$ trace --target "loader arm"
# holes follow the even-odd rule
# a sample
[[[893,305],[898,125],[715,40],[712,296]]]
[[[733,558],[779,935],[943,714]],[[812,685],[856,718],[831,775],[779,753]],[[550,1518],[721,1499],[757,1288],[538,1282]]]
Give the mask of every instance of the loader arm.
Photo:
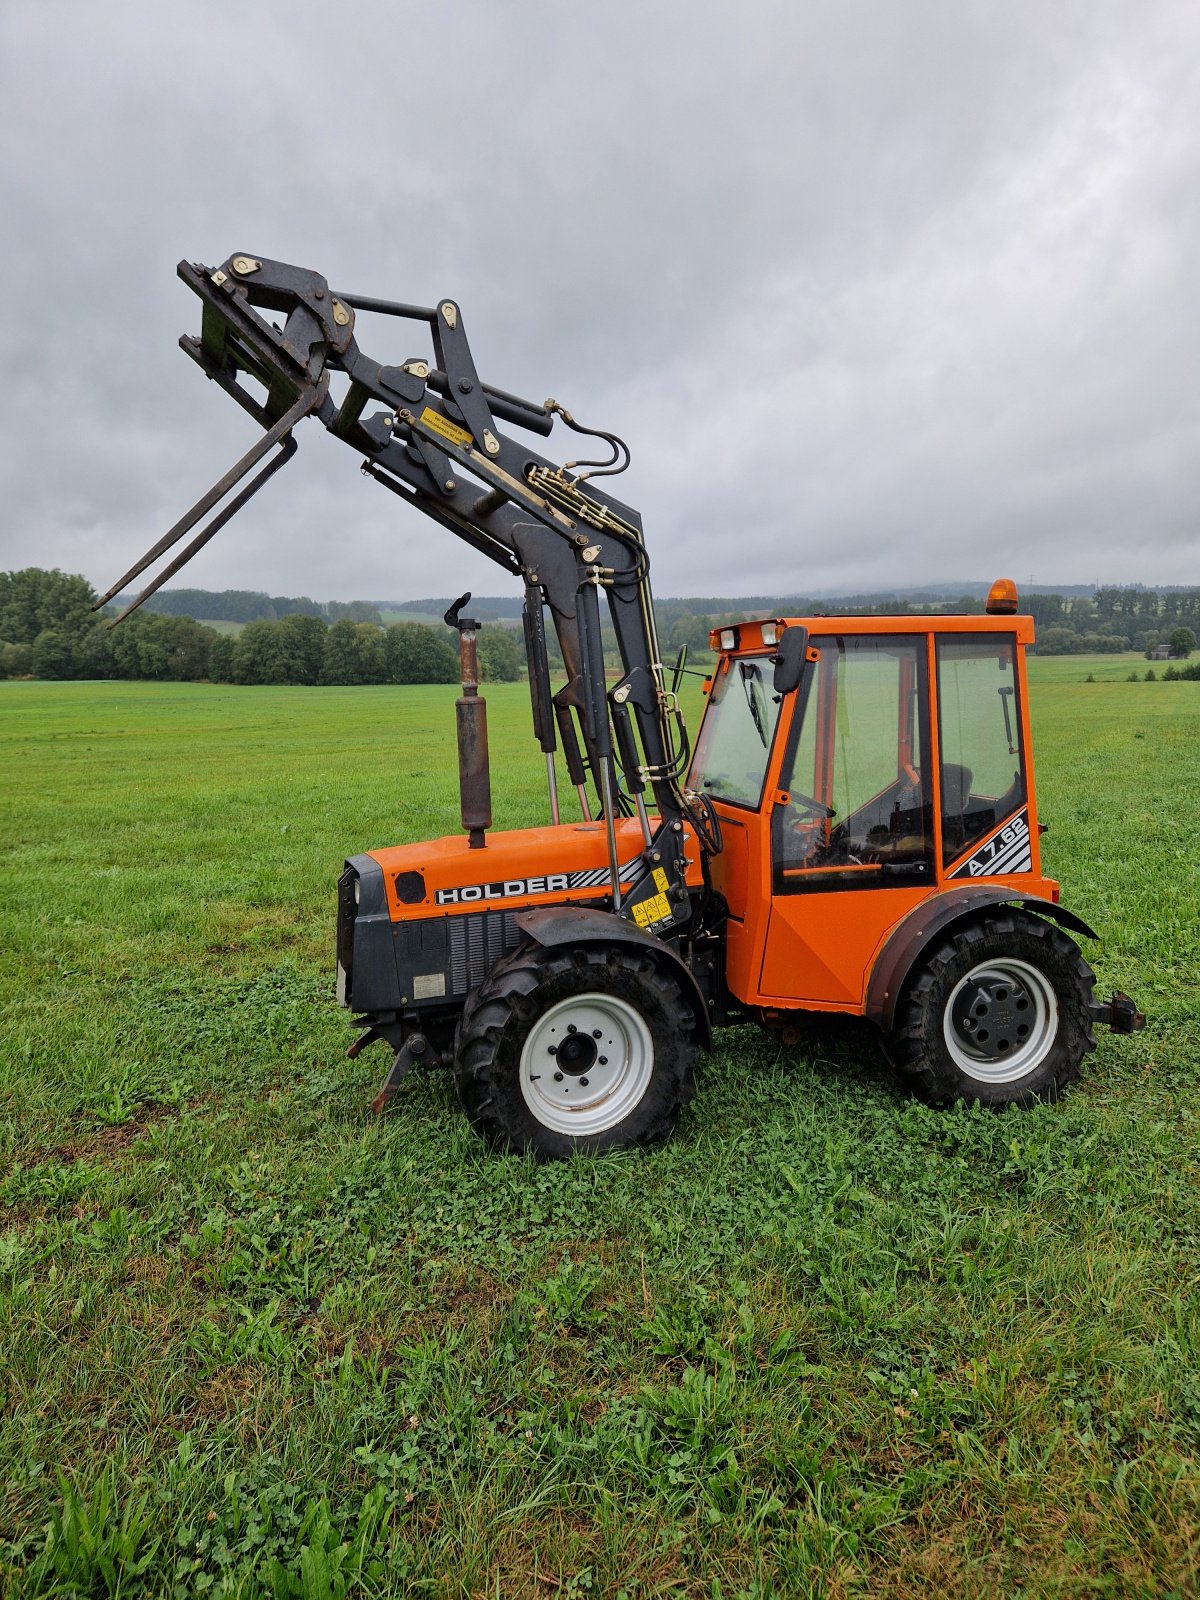
[[[680,788],[689,753],[682,716],[663,676],[640,515],[598,486],[595,479],[624,469],[629,452],[614,435],[582,427],[554,400],[539,406],[479,380],[457,304],[447,299],[430,308],[334,292],[318,273],[238,252],[216,269],[181,261],[177,273],[202,302],[201,332],[179,340],[184,351],[265,430],[254,446],[96,604],[105,605],[211,512],[213,517],[119,615],[121,621],[185,564],[294,452],[294,424],[310,414],[363,457],[362,472],[524,581],[526,644],[535,735],[550,760],[560,736],[569,773],[586,809],[585,782],[592,779],[608,829],[617,885],[611,822],[617,811],[637,809],[643,820],[648,872],[652,860],[671,874],[672,923],[686,921],[690,908],[683,886],[684,822],[689,820],[702,850],[713,847],[709,830]],[[355,339],[356,310],[383,314],[427,328],[433,352],[387,366],[364,354]],[[502,421],[533,435],[548,436],[557,420],[578,433],[600,439],[611,451],[610,461],[557,463],[502,430]],[[624,671],[610,692],[604,674],[599,603],[604,592]],[[550,696],[542,604],[548,605],[568,680]],[[641,795],[649,786],[660,821],[652,837]],[[279,452],[219,511],[215,509],[274,449]],[[347,379],[340,401],[331,392],[331,374]]]

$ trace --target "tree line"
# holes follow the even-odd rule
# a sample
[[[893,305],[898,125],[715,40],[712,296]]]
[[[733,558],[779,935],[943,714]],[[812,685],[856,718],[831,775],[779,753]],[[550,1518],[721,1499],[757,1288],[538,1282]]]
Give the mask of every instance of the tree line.
[[[382,624],[378,610],[367,601],[318,603],[225,590],[228,609],[292,605],[309,608],[250,619],[236,635],[224,634],[176,608],[186,596],[211,609],[220,596],[201,590],[165,591],[154,598],[164,609],[141,610],[112,632],[90,610],[97,596],[82,576],[31,568],[0,574],[0,675],[48,678],[134,678],[288,684],[436,683],[457,681],[457,641],[452,629],[420,623]],[[1200,633],[1200,588],[1152,589],[1103,587],[1088,593],[1034,593],[1021,595],[1021,610],[1035,618],[1039,654],[1143,652],[1187,659]],[[903,614],[916,608],[911,600],[898,596],[849,596],[842,601],[789,598],[772,604],[758,596],[739,603],[669,599],[655,605],[659,634],[668,661],[683,645],[703,655],[711,630],[749,615],[842,615]],[[512,681],[520,677],[525,663],[519,630],[487,624],[479,635],[480,662],[486,681]],[[978,594],[966,593],[927,609],[963,614],[982,613],[984,602]],[[606,663],[615,668],[620,660],[610,625],[602,631]],[[551,667],[562,671],[562,659],[552,627],[546,630]]]
[[[1175,657],[1187,657],[1200,635],[1200,588],[1149,589],[1109,587],[1081,594],[1050,592],[1020,593],[1019,611],[1032,616],[1037,629],[1036,652],[1043,655],[1124,653],[1132,650],[1148,655],[1163,646]],[[712,601],[666,601],[655,604],[660,637],[669,650],[707,648],[709,631],[750,615],[837,616],[850,615],[902,615],[920,611],[962,615],[983,614],[986,596],[966,592],[959,597],[922,603],[906,596],[852,596],[817,599],[792,597],[772,602],[761,597],[739,603],[738,610],[715,606]]]
[[[225,621],[243,623],[260,620],[277,621],[289,616],[308,616],[320,618],[330,623],[346,619],[355,622],[370,622],[382,627],[382,616],[377,605],[362,600],[317,602],[306,596],[271,596],[261,592],[236,590],[214,591],[191,588],[174,588],[160,591],[147,602],[146,609],[167,615],[188,617],[205,621]]]
[[[1101,586],[1090,595],[1034,595],[1022,598],[1021,609],[1030,611],[1038,627],[1036,651],[1043,655],[1110,653],[1132,650],[1148,655],[1163,646],[1176,656],[1187,657],[1200,633],[1200,588],[1151,589],[1134,587]]]
[[[110,618],[91,612],[97,595],[84,577],[31,568],[0,574],[0,676],[52,679],[137,679],[283,685],[455,683],[459,678],[457,636],[450,629],[417,623],[381,624],[345,616],[329,624],[322,616],[300,613],[251,621],[236,634],[224,634],[188,616],[139,610],[114,630],[105,625]],[[524,669],[523,649],[512,630],[486,626],[479,635],[479,662],[485,681],[516,681]]]

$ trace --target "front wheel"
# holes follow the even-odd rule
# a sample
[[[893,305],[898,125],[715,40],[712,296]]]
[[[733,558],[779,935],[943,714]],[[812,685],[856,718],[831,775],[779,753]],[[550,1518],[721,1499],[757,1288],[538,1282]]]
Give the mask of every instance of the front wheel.
[[[459,1099],[478,1132],[494,1147],[554,1159],[654,1143],[670,1134],[680,1107],[691,1097],[696,1054],[695,1017],[677,981],[649,955],[617,946],[581,945],[565,951],[527,944],[501,960],[467,1002],[460,1025],[455,1071]]]
[[[1005,910],[957,929],[919,963],[898,1009],[896,1030],[889,1042],[889,1053],[927,1102],[944,1107],[959,1101],[991,1106],[1027,1105],[1038,1099],[1054,1099],[1079,1076],[1083,1055],[1095,1048],[1090,1008],[1095,977],[1072,940],[1056,928],[1029,914]]]

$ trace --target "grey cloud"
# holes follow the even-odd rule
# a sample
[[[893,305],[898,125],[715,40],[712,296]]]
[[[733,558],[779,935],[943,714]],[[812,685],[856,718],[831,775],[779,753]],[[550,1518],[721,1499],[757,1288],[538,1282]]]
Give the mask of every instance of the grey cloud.
[[[548,3],[319,7],[304,0],[219,14],[199,3],[94,5],[14,0],[0,24],[5,75],[6,365],[0,562],[64,565],[105,586],[249,443],[251,426],[173,347],[196,315],[173,265],[247,249],[316,267],[342,288],[415,300],[457,296],[485,377],[624,433],[635,450],[622,492],[645,513],[659,593],[787,592],[949,577],[1195,581],[1200,540],[1196,503],[1197,124],[1200,19],[1189,5],[806,4]],[[500,589],[508,580],[358,477],[353,456],[308,424],[296,462],[177,581],[341,597]],[[392,323],[362,319],[360,342],[386,360],[417,352]]]

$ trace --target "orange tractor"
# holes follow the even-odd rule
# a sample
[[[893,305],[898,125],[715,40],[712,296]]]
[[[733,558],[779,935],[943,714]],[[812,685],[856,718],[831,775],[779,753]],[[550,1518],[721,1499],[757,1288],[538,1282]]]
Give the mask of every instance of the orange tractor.
[[[461,1105],[492,1145],[552,1158],[650,1143],[670,1133],[714,1024],[754,1019],[787,1041],[812,1014],[868,1018],[898,1071],[931,1103],[1025,1104],[1059,1094],[1078,1074],[1097,1022],[1130,1033],[1145,1021],[1124,993],[1096,1003],[1093,975],[1066,931],[1096,938],[1042,873],[1025,666],[1034,628],[1006,579],[992,586],[985,616],[775,617],[718,629],[702,724],[693,750],[657,640],[640,518],[602,482],[626,467],[629,452],[614,434],[584,428],[554,400],[539,406],[479,380],[455,302],[425,308],[334,292],[319,274],[239,253],[216,269],[180,263],[180,276],[203,300],[202,334],[182,347],[263,426],[263,438],[97,604],[104,604],[260,468],[121,615],[128,614],[184,563],[293,452],[292,427],[309,413],[363,456],[363,471],[522,580],[533,729],[546,759],[549,825],[534,830],[492,831],[485,706],[477,686],[476,624],[457,601],[445,620],[459,632],[463,685],[457,716],[463,834],[350,856],[338,885],[337,995],[364,1027],[349,1053],[383,1040],[395,1058],[374,1105],[381,1109],[414,1062],[452,1064]],[[364,311],[426,325],[433,353],[382,366],[359,351],[355,315]],[[557,421],[604,446],[600,459],[556,464],[500,424],[545,437]],[[561,746],[579,812],[561,814],[555,753]],[[561,646],[566,682],[551,690],[546,616]],[[606,674],[602,606],[621,662],[615,681]]]

